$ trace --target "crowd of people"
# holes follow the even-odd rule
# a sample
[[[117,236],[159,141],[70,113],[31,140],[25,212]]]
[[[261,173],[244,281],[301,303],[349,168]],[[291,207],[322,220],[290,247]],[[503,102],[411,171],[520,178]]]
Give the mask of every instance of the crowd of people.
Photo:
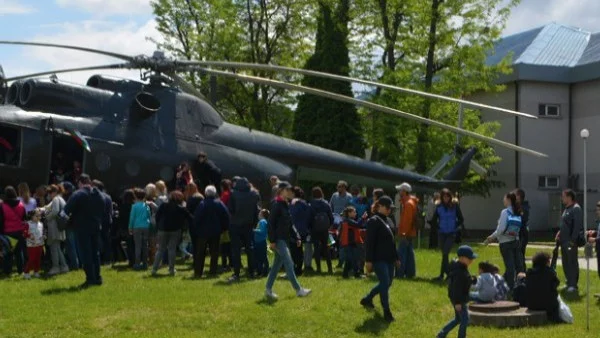
[[[424,212],[409,183],[397,185],[397,198],[388,197],[382,189],[373,189],[370,197],[363,196],[359,188],[342,181],[337,184],[337,191],[327,200],[321,187],[314,186],[307,197],[301,188],[271,176],[271,200],[263,204],[259,191],[244,177],[222,179],[220,170],[201,152],[194,167],[184,162],[178,169],[173,191],[168,191],[166,182],[159,181],[124,191],[116,203],[105,191],[103,183],[79,172],[76,178],[77,190],[70,182],[62,181],[36,189],[33,197],[27,183],[5,188],[0,210],[0,252],[4,274],[13,273],[13,263],[26,280],[39,277],[43,266],[49,277],[82,268],[86,275],[85,287],[103,284],[100,266],[126,261],[133,270],[143,271],[151,267],[151,275],[157,275],[162,266],[166,266],[170,275],[176,275],[175,260],[179,253],[184,260],[192,259],[194,278],[205,277],[205,257],[210,256],[208,275],[213,276],[232,271],[229,282],[237,282],[244,276],[248,278],[267,277],[265,296],[276,300],[273,285],[281,268],[300,298],[312,292],[302,287],[296,277],[306,274],[323,274],[321,261],[325,259],[327,274],[333,274],[335,258],[344,278],[362,278],[373,271],[380,282],[359,302],[366,308],[374,308],[373,299],[379,294],[386,321],[394,321],[389,302],[389,289],[394,278],[412,278],[417,276],[413,243],[422,221],[428,222],[442,254],[438,281],[449,280],[449,296],[457,316],[438,335],[443,338],[455,325],[461,325],[460,334],[466,331],[468,301],[489,302],[517,297],[525,284],[530,299],[522,302],[531,308],[544,310],[556,321],[557,302],[547,300],[555,296],[558,279],[546,256],[539,254],[533,258],[533,268],[526,272],[524,254],[527,244],[529,206],[521,189],[506,194],[497,229],[485,242],[498,241],[506,269],[502,276],[498,267],[488,262],[479,263],[479,278],[470,278],[468,267],[476,256],[470,247],[460,246],[457,260],[450,263],[449,256],[464,227],[464,219],[457,196],[447,189],[435,194]],[[562,258],[569,292],[576,291],[578,274],[577,247],[581,243],[582,212],[571,189],[562,193],[565,209],[561,230],[556,238],[562,249]],[[587,233],[587,240],[600,246],[599,231]],[[242,250],[245,254],[247,272],[243,274]],[[269,263],[269,249],[275,256]]]

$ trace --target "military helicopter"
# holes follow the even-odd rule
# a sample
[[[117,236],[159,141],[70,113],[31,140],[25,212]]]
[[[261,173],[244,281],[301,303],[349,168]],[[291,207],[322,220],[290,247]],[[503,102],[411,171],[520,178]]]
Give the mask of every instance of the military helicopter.
[[[271,175],[293,182],[304,180],[335,182],[340,179],[391,190],[396,183],[405,181],[422,190],[438,189],[445,186],[458,186],[467,174],[476,149],[463,149],[458,154],[462,157],[443,179],[415,173],[228,123],[201,93],[176,73],[192,71],[266,85],[319,96],[410,119],[527,154],[543,157],[547,155],[470,131],[373,103],[314,88],[216,69],[257,69],[275,72],[292,72],[306,76],[314,76],[351,82],[456,102],[467,106],[498,111],[526,118],[537,118],[528,114],[454,98],[442,96],[350,77],[273,65],[215,61],[185,61],[173,59],[158,51],[151,56],[131,56],[83,47],[35,42],[0,41],[4,44],[59,48],[100,54],[120,59],[122,63],[50,71],[8,78],[0,74],[0,96],[5,95],[4,104],[0,106],[0,186],[25,181],[32,185],[47,184],[55,162],[73,161],[76,168],[104,181],[110,192],[115,194],[125,188],[161,179],[167,182],[173,181],[176,167],[181,161],[194,161],[198,152],[204,152],[221,168],[224,177],[245,176],[262,191],[270,192],[268,180]],[[57,80],[57,73],[106,69],[140,69],[141,81],[97,75],[90,77],[85,86]],[[45,75],[52,75],[47,79],[37,78]]]

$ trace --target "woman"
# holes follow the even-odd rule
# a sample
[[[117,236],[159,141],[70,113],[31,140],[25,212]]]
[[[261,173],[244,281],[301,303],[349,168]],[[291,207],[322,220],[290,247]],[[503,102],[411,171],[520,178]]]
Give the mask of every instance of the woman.
[[[169,275],[174,276],[176,272],[175,267],[176,248],[181,236],[181,231],[185,223],[191,224],[192,218],[184,205],[184,195],[178,191],[174,191],[170,193],[169,202],[161,205],[157,211],[156,218],[158,233],[158,247],[152,271],[152,275],[156,275],[160,265],[164,253],[168,251],[168,257]]]
[[[151,212],[149,207],[145,201],[145,190],[140,188],[134,188],[135,202],[131,209],[128,227],[130,235],[133,235],[135,246],[135,264],[133,268],[135,270],[146,270],[148,265],[148,242],[150,226]]]
[[[0,230],[2,230],[3,234],[17,241],[17,243],[14,248],[13,252],[17,267],[18,274],[22,274],[26,256],[26,242],[23,233],[25,229],[25,217],[26,213],[24,205],[18,198],[17,193],[12,186],[7,186],[4,191],[5,199],[0,205]]]
[[[47,205],[49,200],[51,201],[51,198],[47,197],[47,188],[49,188],[45,185],[41,185],[36,188],[34,196],[37,205],[42,206],[43,206]]]
[[[226,272],[230,271],[233,267],[232,259],[231,240],[229,234],[229,230],[222,232],[220,239],[220,244],[221,260],[222,270]],[[220,199],[223,204],[227,206],[231,196],[232,184],[231,180],[227,179],[223,179],[221,182],[221,192]]]
[[[70,271],[76,270],[80,268],[80,262],[81,262],[79,249],[76,236],[74,229],[66,229],[66,257]],[[74,185],[68,181],[63,182],[58,185],[62,188],[63,194],[62,196],[66,203],[67,202],[75,190]]]
[[[164,181],[160,180],[155,183],[155,184],[157,195],[157,197],[155,202],[158,208],[159,207],[164,203],[168,202],[168,192],[167,187]]]
[[[314,247],[314,255],[317,273],[321,273],[321,257],[325,256],[329,275],[333,273],[331,258],[331,253],[328,246],[329,232],[328,233],[329,228],[334,221],[334,219],[330,205],[324,200],[324,195],[322,190],[319,186],[312,189],[312,195],[313,199],[310,204],[312,217],[310,225],[311,240]]]
[[[61,186],[52,185],[47,188],[48,196],[51,202],[43,208],[47,222],[47,243],[50,248],[50,253],[52,265],[51,269],[48,271],[48,275],[52,276],[61,273],[67,273],[69,270],[63,253],[61,249],[61,243],[66,240],[66,236],[65,231],[59,229],[57,219],[59,214],[63,209],[66,204],[62,196],[64,192]]]
[[[504,196],[504,203],[505,209],[502,210],[496,231],[487,238],[484,243],[487,244],[496,240],[500,243],[500,251],[506,268],[505,277],[508,287],[512,290],[514,286],[517,273],[524,272],[523,260],[520,248],[519,235],[520,228],[522,224],[521,219],[521,214],[517,202],[517,198],[515,193],[511,192]]]
[[[389,304],[389,289],[392,283],[395,269],[400,263],[394,241],[394,234],[386,220],[392,212],[394,206],[391,198],[387,196],[383,196],[375,202],[374,208],[375,214],[367,221],[366,260],[366,268],[368,272],[375,272],[379,282],[361,301],[361,305],[368,309],[374,309],[373,298],[379,293],[384,313],[384,319],[389,322],[394,321]]]
[[[292,229],[292,218],[289,209],[289,202],[293,197],[292,186],[286,182],[282,182],[278,184],[277,196],[273,202],[272,205],[268,222],[268,228],[270,247],[275,253],[274,261],[269,274],[266,286],[265,296],[270,299],[277,299],[277,295],[271,291],[278,273],[283,265],[285,267],[287,278],[291,283],[298,297],[303,297],[307,296],[311,293],[310,289],[302,288],[297,280],[294,270],[294,264],[292,260],[288,246]]]
[[[442,258],[440,274],[435,280],[440,281],[444,280],[444,275],[448,276],[449,258],[449,254],[452,248],[457,232],[464,221],[462,213],[458,204],[455,204],[452,197],[452,193],[447,189],[443,189],[440,194],[441,198],[441,202],[435,209],[431,223],[438,225],[438,240],[439,246],[442,251]]]
[[[177,190],[184,191],[187,185],[194,182],[192,173],[189,165],[186,161],[180,164],[181,165],[177,168],[176,179],[176,186]]]
[[[304,245],[308,246],[307,239],[309,235],[309,230],[312,217],[312,213],[309,205],[305,200],[304,192],[300,187],[296,186],[293,189],[294,198],[291,203],[290,210],[292,217],[293,223]],[[290,249],[291,251],[295,267],[295,272],[297,276],[301,276],[303,272],[303,266],[306,262],[306,269],[312,270],[311,266],[312,254],[306,257],[302,246],[293,245]],[[295,245],[295,239],[292,239]]]
[[[157,190],[155,185],[151,183],[146,185],[145,190],[146,195],[144,200],[150,209],[151,213],[149,239],[149,244],[148,253],[149,264],[153,265],[157,246],[157,236],[156,219],[156,215],[158,208],[157,204],[155,202],[158,196]]]
[[[18,194],[18,198],[22,203],[25,208],[27,214],[28,213],[36,209],[37,207],[37,201],[33,198],[31,197],[31,193],[28,184],[24,182],[22,182],[17,186]]]
[[[204,197],[198,190],[198,186],[194,183],[190,183],[186,186],[184,195],[185,199],[185,206],[188,211],[193,216],[197,208],[204,199]],[[191,258],[193,258],[193,254],[187,250],[191,243],[192,248],[191,252],[195,252],[193,248],[194,243],[196,243],[196,238],[190,232],[188,227],[184,227],[182,234],[182,241],[179,248],[183,256],[184,260]]]

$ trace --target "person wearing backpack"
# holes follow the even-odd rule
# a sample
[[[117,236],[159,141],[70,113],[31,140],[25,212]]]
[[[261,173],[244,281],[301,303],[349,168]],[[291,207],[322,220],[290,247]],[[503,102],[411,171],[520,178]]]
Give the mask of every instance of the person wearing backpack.
[[[579,273],[578,252],[578,247],[585,245],[585,237],[583,233],[583,213],[582,209],[576,201],[574,190],[568,189],[563,191],[562,196],[562,201],[565,206],[565,209],[562,215],[560,229],[556,236],[556,240],[560,242],[561,256],[564,274],[566,278],[567,292],[577,292],[578,288]]]
[[[449,270],[449,254],[455,241],[456,234],[464,220],[460,207],[452,201],[452,193],[447,189],[443,189],[440,194],[441,198],[441,202],[437,206],[432,216],[431,223],[438,225],[438,240],[439,246],[442,252],[442,258],[440,274],[435,280],[440,281],[444,280],[444,275],[448,276]]]
[[[333,273],[331,258],[331,254],[328,247],[329,229],[333,223],[334,220],[332,210],[330,206],[323,198],[323,190],[319,187],[312,188],[312,195],[313,199],[310,204],[312,217],[310,224],[310,233],[311,241],[314,246],[314,256],[316,264],[317,273],[321,273],[321,258],[324,254],[326,260],[329,274]]]
[[[412,242],[417,234],[417,222],[419,210],[418,205],[418,199],[414,196],[410,195],[412,188],[408,183],[403,183],[395,187],[400,195],[400,201],[402,209],[400,215],[400,222],[398,226],[398,255],[401,261],[400,265],[396,270],[396,278],[413,278],[416,274],[416,268],[414,251]]]
[[[510,290],[514,289],[516,274],[524,271],[522,255],[520,249],[519,234],[522,224],[521,215],[515,192],[509,192],[504,197],[504,203],[505,209],[501,210],[500,218],[498,222],[497,229],[483,242],[486,244],[497,240],[500,244],[500,251],[506,268],[505,277]]]

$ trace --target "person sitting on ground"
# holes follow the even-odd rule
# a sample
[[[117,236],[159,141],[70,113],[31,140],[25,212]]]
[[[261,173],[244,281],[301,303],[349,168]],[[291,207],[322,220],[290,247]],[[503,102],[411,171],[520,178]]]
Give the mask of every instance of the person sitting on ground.
[[[532,261],[533,268],[528,270],[526,276],[527,304],[528,310],[546,311],[549,320],[553,322],[561,322],[559,315],[558,286],[560,282],[554,270],[550,266],[550,256],[544,252],[538,252],[533,256]]]
[[[514,289],[512,291],[512,300],[519,303],[521,307],[527,307],[527,294],[526,277],[526,273],[523,272],[518,274]]]
[[[490,303],[494,302],[497,294],[496,281],[494,278],[493,273],[494,269],[493,265],[486,261],[479,263],[479,275],[477,279],[477,282],[470,294],[471,300],[482,303]]]
[[[492,273],[494,278],[496,282],[496,289],[497,289],[495,301],[507,300],[509,291],[509,288],[504,278],[500,273],[500,269],[497,265],[493,264],[492,263],[493,268]]]

